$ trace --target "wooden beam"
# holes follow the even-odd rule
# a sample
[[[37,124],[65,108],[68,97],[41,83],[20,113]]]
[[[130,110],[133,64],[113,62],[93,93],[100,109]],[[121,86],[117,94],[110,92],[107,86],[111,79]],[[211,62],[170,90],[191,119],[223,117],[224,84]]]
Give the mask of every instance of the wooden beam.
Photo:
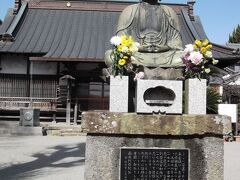
[[[80,1],[74,1],[76,2],[70,1],[70,3],[69,5],[67,1],[43,1],[37,2],[33,1],[29,1],[29,8],[35,9],[39,8],[50,9],[71,10],[75,10],[94,11],[102,11],[121,12],[124,8],[133,3],[125,2],[114,2],[116,3],[110,2],[98,2]]]
[[[75,58],[63,57],[65,58],[61,57],[29,57],[30,61],[50,61],[65,62],[69,62],[67,61],[72,62],[76,61],[78,62],[82,62],[97,63],[95,62],[100,63],[98,62],[104,63],[104,60],[103,59],[89,58]]]

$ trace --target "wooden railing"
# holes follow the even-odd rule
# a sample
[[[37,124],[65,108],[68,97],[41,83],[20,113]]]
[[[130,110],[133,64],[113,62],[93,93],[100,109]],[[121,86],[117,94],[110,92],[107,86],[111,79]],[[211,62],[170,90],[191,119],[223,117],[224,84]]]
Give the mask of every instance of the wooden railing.
[[[18,109],[29,107],[38,108],[41,110],[52,111],[56,111],[57,105],[57,98],[43,98],[19,97],[0,97],[0,110],[20,110]]]

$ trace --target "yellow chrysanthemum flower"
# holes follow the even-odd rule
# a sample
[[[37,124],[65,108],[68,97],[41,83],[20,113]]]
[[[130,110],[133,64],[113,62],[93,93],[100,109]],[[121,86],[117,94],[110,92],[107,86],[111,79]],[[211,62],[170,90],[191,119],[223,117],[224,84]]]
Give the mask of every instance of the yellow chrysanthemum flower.
[[[210,44],[206,46],[207,51],[208,50],[212,48],[212,45]]]
[[[207,52],[207,48],[203,47],[201,47],[201,50],[200,50],[202,54],[205,54]]]
[[[208,39],[205,39],[202,44],[202,46],[206,47],[209,43]]]
[[[123,47],[123,45],[121,44],[117,46],[117,50],[121,52]]]
[[[120,59],[118,62],[119,65],[122,66],[126,64],[126,60],[124,59]]]
[[[202,47],[202,42],[201,41],[197,39],[195,42],[195,45],[198,47]]]
[[[127,38],[128,37],[124,35],[119,38],[121,38],[121,42],[126,40]]]
[[[127,60],[128,58],[128,56],[123,56],[123,59]]]
[[[132,36],[129,36],[127,40],[127,45],[128,47],[132,46],[133,43]]]
[[[121,36],[121,45],[125,46],[127,41],[127,36]]]
[[[133,42],[132,38],[130,35],[129,37],[125,36],[121,36],[121,43],[123,46],[127,46],[128,47],[132,46]]]
[[[198,49],[198,48],[194,43],[193,47],[194,49]]]

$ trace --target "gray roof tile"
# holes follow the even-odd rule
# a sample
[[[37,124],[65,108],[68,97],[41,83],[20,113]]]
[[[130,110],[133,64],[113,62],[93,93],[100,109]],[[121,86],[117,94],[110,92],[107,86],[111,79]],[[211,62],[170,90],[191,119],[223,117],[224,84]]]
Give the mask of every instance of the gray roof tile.
[[[109,40],[114,33],[114,29],[120,12],[89,11],[67,10],[32,9],[28,9],[26,16],[21,25],[13,41],[9,47],[4,42],[0,43],[0,52],[26,53],[43,54],[47,57],[76,58],[103,59],[104,53],[110,46]]]

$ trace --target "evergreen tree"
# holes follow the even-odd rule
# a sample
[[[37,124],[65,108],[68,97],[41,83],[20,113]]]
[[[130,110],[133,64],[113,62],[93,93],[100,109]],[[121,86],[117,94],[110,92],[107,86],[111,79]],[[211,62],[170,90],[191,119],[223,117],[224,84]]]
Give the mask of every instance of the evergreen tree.
[[[240,43],[240,25],[238,25],[237,28],[234,29],[232,34],[230,35],[229,36],[229,41],[227,42],[232,43]]]

